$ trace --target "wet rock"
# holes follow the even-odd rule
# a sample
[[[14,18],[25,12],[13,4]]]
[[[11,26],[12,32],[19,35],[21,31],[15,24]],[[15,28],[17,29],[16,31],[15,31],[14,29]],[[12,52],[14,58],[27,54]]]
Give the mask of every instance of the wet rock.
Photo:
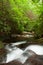
[[[6,59],[6,50],[4,49],[0,49],[0,63],[4,62],[3,61],[3,59],[5,63]]]
[[[22,63],[16,60],[8,63],[0,64],[3,65],[24,65]]]
[[[41,61],[40,56],[36,55],[34,56],[33,56],[27,59],[28,60],[24,63],[29,65],[30,62],[30,65],[43,65],[43,58]]]

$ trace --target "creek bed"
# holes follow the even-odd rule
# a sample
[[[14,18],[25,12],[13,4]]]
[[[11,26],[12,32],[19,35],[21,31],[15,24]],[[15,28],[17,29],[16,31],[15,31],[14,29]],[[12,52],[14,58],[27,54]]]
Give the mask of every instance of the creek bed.
[[[34,51],[37,55],[41,55],[43,57],[43,45],[33,44],[34,43],[29,44],[31,43],[26,41],[21,41],[19,42],[11,43],[6,45],[5,49],[7,50],[7,53],[2,56],[2,59],[5,58],[5,60],[0,61],[1,62],[5,61],[3,62],[7,63],[8,63],[8,62],[13,60],[17,58],[18,58],[20,53],[22,54],[24,50],[28,50],[26,49]],[[43,58],[41,59],[43,60]],[[4,53],[4,52],[3,51],[3,53]]]

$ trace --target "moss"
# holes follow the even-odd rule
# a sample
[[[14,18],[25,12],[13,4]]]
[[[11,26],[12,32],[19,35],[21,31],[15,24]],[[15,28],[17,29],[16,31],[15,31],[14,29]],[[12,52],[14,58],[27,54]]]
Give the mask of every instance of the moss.
[[[0,49],[4,48],[4,46],[3,42],[0,41]]]

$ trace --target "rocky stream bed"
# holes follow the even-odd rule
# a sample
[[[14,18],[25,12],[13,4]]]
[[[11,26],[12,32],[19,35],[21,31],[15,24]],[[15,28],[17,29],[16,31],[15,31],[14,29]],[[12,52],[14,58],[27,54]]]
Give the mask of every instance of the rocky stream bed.
[[[21,35],[18,35],[16,34],[16,35],[12,35],[12,37],[9,38],[7,37],[7,38],[5,38],[5,40],[3,41],[4,42],[3,44],[6,45],[2,49],[0,49],[0,65],[43,65],[43,44],[38,43],[39,42],[33,41],[34,36],[32,34],[29,35],[29,34],[28,35],[26,33]],[[12,42],[13,41],[13,42]],[[6,43],[5,43],[6,42]]]
[[[20,41],[22,42],[11,43],[11,45],[9,45],[9,44],[5,46],[5,49],[1,49],[0,52],[1,52],[0,55],[1,55],[0,58],[0,65],[43,65],[43,46],[41,45],[32,44],[26,45],[27,43],[27,41]],[[21,47],[20,48],[20,46],[21,46]],[[24,48],[24,46],[25,46],[25,47]]]

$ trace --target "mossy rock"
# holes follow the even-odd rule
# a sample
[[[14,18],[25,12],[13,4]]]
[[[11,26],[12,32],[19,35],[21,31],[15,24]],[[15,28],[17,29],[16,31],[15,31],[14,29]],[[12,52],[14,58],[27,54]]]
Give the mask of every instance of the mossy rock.
[[[0,41],[0,49],[4,48],[4,43]]]

